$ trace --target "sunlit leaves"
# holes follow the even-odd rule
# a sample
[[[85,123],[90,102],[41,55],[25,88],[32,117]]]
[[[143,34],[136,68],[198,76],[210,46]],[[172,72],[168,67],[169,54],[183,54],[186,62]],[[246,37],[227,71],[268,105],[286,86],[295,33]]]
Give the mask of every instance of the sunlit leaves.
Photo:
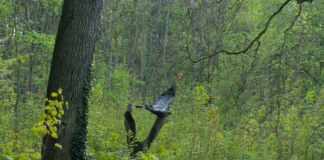
[[[57,126],[62,124],[61,123],[61,119],[64,114],[63,106],[65,105],[67,109],[68,102],[64,102],[63,100],[62,89],[60,88],[57,93],[55,92],[51,93],[52,98],[57,98],[53,100],[46,99],[45,113],[41,115],[41,121],[33,126],[31,130],[34,135],[40,134],[40,135],[44,136],[48,134],[52,137],[54,138],[58,138],[57,131]],[[62,149],[62,146],[58,144],[55,144],[55,146],[61,149]]]
[[[57,97],[58,94],[54,92],[50,95],[53,97]]]
[[[62,146],[60,144],[56,143],[55,142],[55,147],[56,147],[60,149],[62,149]]]
[[[58,138],[56,132],[52,132],[51,135],[51,137],[56,138]]]

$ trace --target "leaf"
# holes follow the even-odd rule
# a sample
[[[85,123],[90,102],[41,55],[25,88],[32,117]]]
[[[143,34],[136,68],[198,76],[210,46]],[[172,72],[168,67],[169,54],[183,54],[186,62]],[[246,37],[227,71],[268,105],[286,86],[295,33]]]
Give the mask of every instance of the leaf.
[[[57,115],[57,111],[54,111],[50,114],[54,117]]]
[[[48,110],[52,108],[49,106],[47,106],[46,105],[45,110]]]
[[[58,94],[62,94],[62,89],[60,88],[59,87]]]
[[[60,115],[64,115],[64,111],[62,110],[58,111],[62,114]]]
[[[50,95],[53,97],[57,97],[58,94],[54,92]]]
[[[34,127],[30,130],[32,130],[33,135],[37,135],[38,133],[36,128]]]
[[[44,119],[47,117],[47,114],[43,113],[45,114],[42,114],[41,118]]]
[[[52,132],[51,136],[54,138],[58,138],[56,133],[54,132]]]
[[[3,159],[12,160],[14,159],[5,154],[2,154],[1,156],[1,160],[3,157]]]
[[[57,143],[56,142],[54,146],[59,148],[62,149],[62,145],[61,145]]]

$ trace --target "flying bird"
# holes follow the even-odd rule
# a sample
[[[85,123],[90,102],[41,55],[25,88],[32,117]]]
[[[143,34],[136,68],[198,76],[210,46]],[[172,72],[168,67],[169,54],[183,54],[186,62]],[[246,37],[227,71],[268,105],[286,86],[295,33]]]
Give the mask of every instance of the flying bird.
[[[171,103],[175,97],[175,86],[173,86],[166,91],[160,96],[156,99],[152,105],[138,106],[135,107],[138,108],[143,108],[150,111],[151,112],[159,117],[164,117],[170,114],[172,114],[167,110],[169,103]]]

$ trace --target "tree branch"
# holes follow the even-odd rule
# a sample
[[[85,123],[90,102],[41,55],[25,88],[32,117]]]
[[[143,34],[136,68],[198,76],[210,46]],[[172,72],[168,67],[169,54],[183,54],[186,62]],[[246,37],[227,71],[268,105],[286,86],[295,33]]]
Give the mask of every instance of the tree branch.
[[[266,24],[264,29],[259,33],[257,37],[253,39],[249,45],[243,50],[235,52],[231,52],[224,49],[220,51],[214,53],[204,57],[197,60],[194,60],[190,55],[188,46],[190,46],[187,43],[186,50],[190,60],[194,63],[196,63],[205,59],[210,58],[219,53],[226,52],[224,53],[231,54],[239,54],[247,52],[253,45],[253,44],[259,40],[264,33],[266,33],[266,32],[271,21],[274,17],[282,11],[282,9],[292,0],[287,0],[287,1],[283,3],[279,9],[270,16]]]
[[[167,114],[164,116],[157,116],[157,117],[153,126],[152,127],[150,132],[146,138],[143,142],[137,142],[136,139],[136,126],[135,121],[132,116],[132,105],[130,104],[128,104],[127,110],[124,115],[125,119],[124,123],[127,134],[127,141],[129,148],[133,148],[133,153],[132,151],[131,156],[136,157],[136,154],[141,151],[145,153],[149,148],[150,148],[151,144],[157,136],[160,131],[166,120]],[[131,133],[128,132],[131,131]],[[135,143],[135,147],[134,145]]]
[[[127,111],[126,111],[124,115],[125,119],[124,123],[127,135],[127,141],[128,145],[131,145],[132,141],[133,142],[136,135],[136,126],[135,121],[132,116],[131,112]],[[131,133],[129,131],[130,129]]]
[[[317,80],[306,70],[304,66],[302,66],[302,70],[316,82],[317,84],[321,85],[321,83]]]
[[[150,148],[151,144],[157,136],[159,132],[164,124],[166,120],[166,116],[164,117],[157,117],[154,124],[151,129],[150,133],[149,134],[145,140],[143,142],[147,148],[148,149]]]

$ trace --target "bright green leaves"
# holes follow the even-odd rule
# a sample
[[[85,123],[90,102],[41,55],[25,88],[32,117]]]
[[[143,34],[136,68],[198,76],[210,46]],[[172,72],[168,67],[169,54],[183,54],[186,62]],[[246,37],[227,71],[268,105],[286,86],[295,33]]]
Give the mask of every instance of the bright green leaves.
[[[37,129],[35,128],[37,127],[34,127],[30,130],[32,130],[33,135],[37,135],[38,133]]]
[[[54,132],[52,132],[51,135],[53,138],[58,138],[57,134]]]
[[[51,116],[54,117],[58,116],[57,115],[57,111],[53,111],[52,113],[51,111]]]
[[[207,103],[207,101],[210,97],[206,94],[203,86],[198,86],[200,87],[194,87],[194,90],[192,92],[194,101],[194,105],[195,104],[199,106],[203,106],[202,105]]]
[[[110,141],[112,145],[116,145],[116,141],[118,140],[119,136],[118,134],[114,134],[114,133],[109,136],[109,141]]]
[[[53,35],[48,35],[44,33],[39,33],[33,30],[31,31],[26,30],[22,28],[18,28],[16,29],[25,34],[20,35],[20,34],[13,38],[19,38],[17,39],[21,40],[25,42],[32,43],[39,45],[40,45],[46,49],[53,49],[55,41],[55,36]]]
[[[269,144],[273,144],[276,140],[276,136],[273,134],[271,134],[268,138],[268,142]]]
[[[64,104],[67,109],[68,102],[64,103],[63,99],[62,90],[61,87],[56,94],[56,92],[51,93],[52,98],[56,98],[54,100],[50,100],[46,98],[46,100],[45,113],[41,115],[41,121],[35,124],[34,125],[31,130],[34,135],[40,134],[44,137],[45,135],[49,135],[54,138],[58,138],[57,131],[57,126],[62,124],[61,123],[61,119],[64,114],[63,105],[64,107]],[[62,149],[62,146],[56,143],[55,147]]]
[[[149,154],[144,154],[143,153],[139,154],[140,158],[137,160],[158,160],[158,158],[156,158],[153,154],[147,153]]]
[[[50,95],[53,97],[57,97],[58,94],[54,92]]]
[[[42,114],[41,118],[44,119],[48,116],[46,114]],[[45,109],[46,111],[46,108]]]
[[[307,94],[305,98],[307,101],[307,102],[312,103],[315,97],[314,94],[314,92],[310,91],[308,92],[307,93]]]
[[[62,149],[62,146],[60,144],[56,143],[55,142],[55,147]]]

